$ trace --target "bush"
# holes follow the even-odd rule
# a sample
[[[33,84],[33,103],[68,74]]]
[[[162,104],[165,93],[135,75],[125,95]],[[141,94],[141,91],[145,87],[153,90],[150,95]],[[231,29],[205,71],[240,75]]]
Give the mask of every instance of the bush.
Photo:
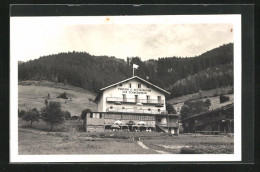
[[[220,98],[219,96],[220,103],[223,103],[229,101],[230,99],[228,96],[220,95]]]
[[[64,92],[62,93],[58,96],[57,97],[57,98],[68,99],[67,94],[68,93]]]
[[[18,109],[18,117],[23,117],[24,116],[26,112],[23,110],[19,111]]]
[[[23,115],[22,119],[27,123],[29,122],[30,127],[32,127],[32,123],[36,121],[37,123],[39,120],[40,116],[38,111],[35,107],[34,109],[28,111]]]
[[[69,111],[64,111],[63,114],[64,118],[67,120],[71,118],[71,115]]]
[[[80,118],[77,116],[73,116],[72,115],[71,120],[78,120]]]
[[[176,110],[175,109],[172,104],[166,103],[166,110],[167,110],[169,114],[177,114]]]
[[[205,103],[208,108],[211,106],[211,102],[210,99],[206,99],[204,103]]]
[[[189,148],[183,147],[180,149],[180,154],[198,154],[201,152],[199,152],[193,148]]]
[[[184,129],[182,125],[180,125],[179,130],[179,134],[183,134],[184,133]]]

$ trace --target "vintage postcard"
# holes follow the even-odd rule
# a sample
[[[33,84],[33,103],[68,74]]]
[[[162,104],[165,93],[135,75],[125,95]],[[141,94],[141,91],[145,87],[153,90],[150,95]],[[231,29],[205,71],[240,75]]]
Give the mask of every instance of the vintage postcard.
[[[155,162],[210,161],[214,162],[223,161],[241,161],[241,15],[140,15],[138,16],[88,16],[10,17],[10,48],[11,86],[10,91],[11,97],[10,120],[10,162]]]

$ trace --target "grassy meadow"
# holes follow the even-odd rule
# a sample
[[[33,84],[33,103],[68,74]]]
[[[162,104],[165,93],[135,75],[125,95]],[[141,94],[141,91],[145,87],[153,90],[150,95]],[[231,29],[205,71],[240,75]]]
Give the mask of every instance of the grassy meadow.
[[[80,116],[82,111],[87,108],[93,110],[91,111],[96,111],[97,109],[97,104],[93,102],[89,101],[89,99],[95,100],[96,94],[80,88],[68,86],[60,84],[56,84],[49,82],[41,83],[37,81],[28,81],[21,83],[18,87],[18,104],[19,110],[27,110],[31,109],[36,108],[40,111],[43,106],[44,108],[45,98],[46,100],[47,98],[48,102],[53,101],[60,102],[62,106],[62,110],[70,112],[72,116]],[[57,98],[57,96],[65,91],[67,94],[68,99]],[[48,93],[50,94],[50,98],[48,99]]]
[[[42,121],[33,123],[31,128],[23,121],[19,118],[18,143],[18,152],[22,155],[32,155],[37,154],[41,155],[48,154],[157,154],[161,151],[171,154],[200,154],[204,153],[213,154],[228,154],[233,153],[234,146],[233,142],[233,138],[225,136],[220,136],[192,135],[194,134],[174,136],[166,133],[154,132],[136,132],[114,131],[92,132],[81,132],[78,127],[82,125],[82,121],[72,120],[66,120],[64,124],[55,127],[53,132],[50,132],[50,128],[44,123]],[[149,148],[145,149],[137,143],[141,142]]]
[[[38,154],[36,155],[57,154],[155,154],[156,152],[151,149],[147,150],[137,146],[136,142],[132,140],[127,139],[105,138],[99,138],[93,139],[93,137],[88,136],[89,133],[84,134],[76,133],[44,133],[40,132],[40,133],[28,131],[24,129],[19,129],[19,146],[18,150],[19,154],[26,155],[33,155]]]
[[[204,101],[208,98],[211,102],[211,107],[210,105],[209,109],[216,109],[226,105],[230,104],[234,102],[234,94],[230,91],[234,88],[230,86],[227,87],[214,89],[213,90],[209,90],[201,91],[202,95],[200,97],[199,93],[196,93],[182,96],[171,99],[170,99],[166,102],[169,103],[173,104],[178,113],[180,111],[185,101],[189,100],[193,101],[194,100],[199,100]],[[229,97],[230,99],[230,100],[223,103],[220,103],[219,99],[219,95],[222,94]],[[200,98],[201,97],[203,98]]]

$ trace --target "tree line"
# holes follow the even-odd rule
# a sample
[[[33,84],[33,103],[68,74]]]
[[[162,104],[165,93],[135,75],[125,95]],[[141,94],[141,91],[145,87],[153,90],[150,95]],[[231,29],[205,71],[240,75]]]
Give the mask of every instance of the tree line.
[[[227,86],[232,86],[233,84],[233,63],[232,62],[223,65],[219,65],[215,67],[207,68],[206,70],[202,70],[197,73],[194,75],[190,75],[183,79],[179,80],[169,87],[166,89],[170,90],[172,98],[180,96],[199,92],[201,90],[210,90],[216,88]]]
[[[41,57],[39,59],[33,60],[23,63],[19,63],[18,68],[18,76],[19,80],[43,80],[54,81],[80,87],[94,92],[98,92],[100,88],[117,82],[123,80],[132,76],[132,63],[139,65],[139,67],[134,74],[145,79],[152,83],[172,92],[172,96],[177,96],[172,87],[177,87],[177,82],[183,82],[182,79],[191,80],[186,78],[193,76],[198,79],[202,77],[195,77],[196,74],[203,70],[209,69],[210,70],[215,70],[215,67],[222,66],[233,62],[233,44],[230,43],[211,50],[197,56],[189,58],[187,57],[183,58],[179,57],[162,57],[157,60],[151,59],[143,62],[140,57],[129,57],[125,60],[106,56],[94,56],[84,52],[72,52],[55,54]],[[207,72],[210,77],[219,84],[211,84],[216,86],[221,85],[232,84],[229,75],[233,72],[233,68],[230,68],[230,73],[220,74],[220,72]],[[202,86],[198,89],[208,89],[212,87]],[[180,95],[186,94],[186,93],[191,91],[181,91]],[[219,75],[217,80],[215,75]],[[192,91],[197,91],[197,87]],[[210,76],[214,74],[214,78]],[[207,82],[211,82],[209,79]]]

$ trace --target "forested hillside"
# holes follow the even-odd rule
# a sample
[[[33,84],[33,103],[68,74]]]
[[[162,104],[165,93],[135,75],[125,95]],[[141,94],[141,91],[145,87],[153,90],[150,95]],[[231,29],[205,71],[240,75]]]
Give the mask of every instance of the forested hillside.
[[[194,93],[195,93],[199,91],[200,90],[210,90],[216,88],[228,86],[232,86],[233,84],[233,64],[231,61],[230,63],[213,67],[207,68],[206,70],[202,70],[197,73],[194,75],[190,75],[187,77],[183,79],[179,80],[174,84],[167,88],[172,94],[171,93],[171,98]]]
[[[127,58],[127,61],[113,57],[101,56],[94,56],[84,52],[73,52],[63,53],[41,57],[38,59],[24,63],[20,63],[18,68],[19,80],[44,80],[55,81],[69,84],[74,86],[81,87],[96,92],[101,88],[110,84],[114,83],[132,76],[132,64],[134,63],[140,66],[136,71],[135,74],[155,84],[172,92],[172,96],[178,96],[196,91],[202,89],[212,89],[212,87],[224,86],[233,84],[233,44],[230,43],[206,52],[199,56],[187,58],[173,57],[165,57],[154,60],[143,61],[138,57],[131,57]]]
[[[81,87],[88,90],[96,92],[102,87],[116,82],[124,79],[131,76],[131,67],[127,65],[125,61],[120,59],[117,59],[113,57],[102,56],[96,57],[84,52],[70,52],[68,53],[62,53],[54,55],[45,56],[35,60],[20,64],[18,70],[19,80],[42,80],[57,81],[62,83],[66,83],[74,86]]]

